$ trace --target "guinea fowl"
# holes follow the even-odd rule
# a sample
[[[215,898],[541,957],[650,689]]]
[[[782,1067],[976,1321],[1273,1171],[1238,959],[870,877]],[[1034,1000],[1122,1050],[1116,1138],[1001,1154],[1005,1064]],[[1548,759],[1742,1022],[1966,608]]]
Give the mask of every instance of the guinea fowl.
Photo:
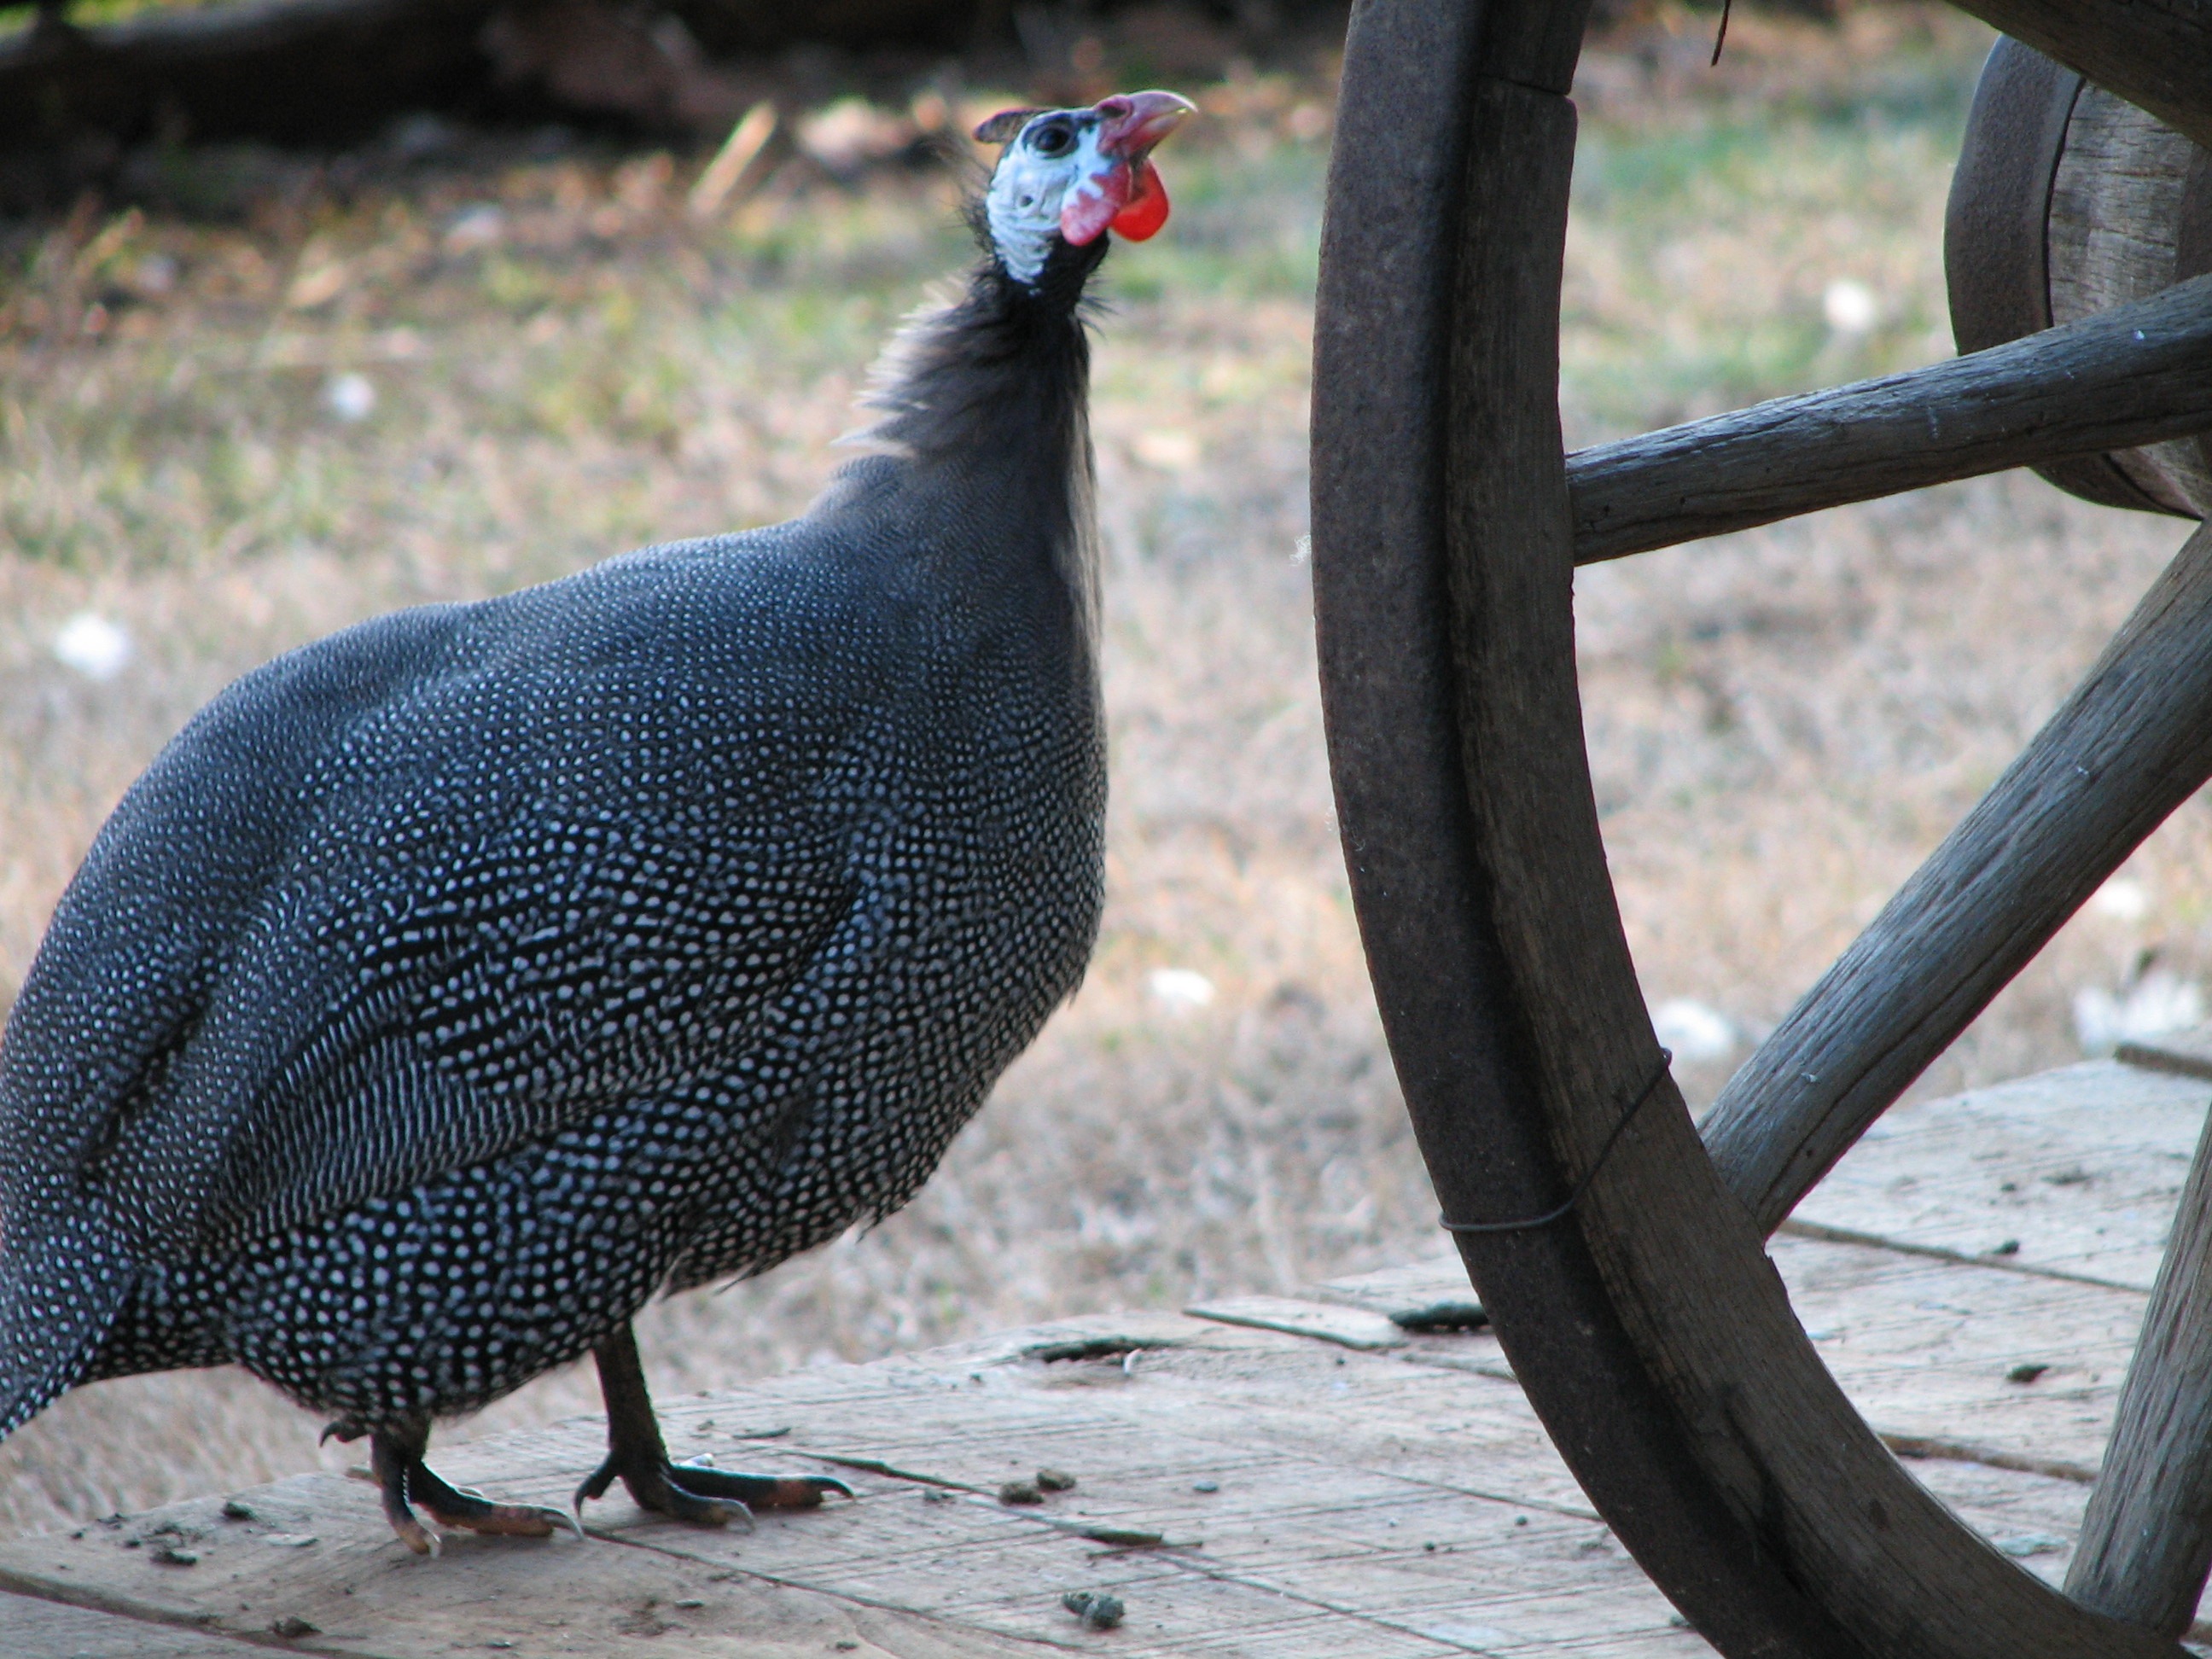
[[[1150,151],[1193,106],[1151,91],[1070,110],[1007,112],[976,134],[1005,148],[973,218],[984,253],[957,302],[910,325],[890,355],[868,445],[800,519],[762,531],[649,548],[507,598],[385,616],[276,660],[225,690],[167,746],[118,805],[63,897],[0,1042],[0,1437],[81,1382],[237,1362],[371,1446],[371,1467],[393,1529],[418,1553],[435,1547],[416,1510],[447,1527],[544,1536],[564,1512],[495,1503],[445,1485],[422,1462],[430,1429],[591,1350],[608,1407],[609,1453],[575,1505],[622,1480],[643,1507],[720,1524],[757,1505],[812,1506],[840,1482],[671,1466],[646,1389],[629,1321],[652,1295],[762,1270],[908,1201],[996,1079],[1080,980],[1099,925],[1105,782],[1083,290],[1115,232],[1141,240],[1167,216]]]

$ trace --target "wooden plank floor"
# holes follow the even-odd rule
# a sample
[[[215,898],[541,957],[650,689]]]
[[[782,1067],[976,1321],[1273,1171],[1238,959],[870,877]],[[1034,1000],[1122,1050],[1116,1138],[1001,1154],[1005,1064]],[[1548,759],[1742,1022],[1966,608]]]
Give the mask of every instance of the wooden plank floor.
[[[1474,1300],[1452,1258],[1443,1257],[1287,1296],[1238,1297],[1189,1310],[1074,1320],[872,1364],[811,1370],[664,1407],[672,1446],[726,1467],[842,1473],[860,1497],[812,1513],[764,1516],[750,1535],[696,1531],[639,1514],[618,1496],[594,1507],[589,1541],[452,1539],[438,1560],[416,1560],[390,1537],[367,1486],[317,1474],[82,1528],[0,1543],[0,1652],[11,1659],[199,1659],[275,1648],[385,1659],[456,1655],[1008,1655],[1062,1649],[1134,1656],[1237,1654],[1373,1659],[1465,1654],[1680,1659],[1709,1653],[1613,1540],[1544,1438],[1494,1339],[1462,1328]],[[1896,1111],[1844,1163],[1772,1249],[1802,1320],[1846,1389],[1924,1483],[2028,1571],[2062,1577],[2172,1211],[2212,1093],[2203,1078],[2106,1060]],[[508,1498],[559,1504],[602,1453],[601,1424],[590,1418],[450,1449],[441,1472]],[[1044,1466],[1073,1473],[1079,1486],[1035,1507],[1000,1504],[999,1486]],[[1127,1609],[1119,1630],[1088,1631],[1060,1602],[1079,1590],[1112,1592]]]

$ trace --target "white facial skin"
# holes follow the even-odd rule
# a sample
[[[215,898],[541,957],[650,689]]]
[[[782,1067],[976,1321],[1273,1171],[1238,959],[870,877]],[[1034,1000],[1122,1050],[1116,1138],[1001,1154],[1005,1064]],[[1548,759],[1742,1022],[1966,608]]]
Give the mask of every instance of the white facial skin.
[[[1034,118],[1005,149],[986,197],[987,223],[1001,264],[1018,282],[1033,287],[1046,262],[1053,238],[1060,233],[1062,210],[1071,189],[1115,165],[1098,152],[1101,123],[1080,112],[1055,112]]]

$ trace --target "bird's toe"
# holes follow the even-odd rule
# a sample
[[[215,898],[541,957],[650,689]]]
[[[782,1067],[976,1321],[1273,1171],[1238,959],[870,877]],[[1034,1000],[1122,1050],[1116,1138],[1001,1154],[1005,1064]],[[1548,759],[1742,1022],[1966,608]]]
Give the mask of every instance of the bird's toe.
[[[611,1457],[577,1489],[576,1502],[579,1511],[585,1501],[600,1497],[618,1477],[641,1508],[695,1525],[753,1528],[753,1507],[810,1507],[820,1502],[820,1491],[799,1492],[805,1482],[758,1475],[743,1475],[689,1465],[673,1466],[663,1456]]]
[[[403,1509],[418,1509],[441,1527],[484,1534],[528,1537],[548,1537],[560,1526],[584,1536],[575,1518],[559,1510],[544,1506],[495,1503],[474,1490],[453,1487],[418,1459],[405,1467]],[[422,1528],[410,1511],[406,1517],[416,1534],[431,1540],[431,1553],[435,1553],[435,1535]],[[394,1516],[393,1526],[411,1549],[418,1547]],[[387,1516],[393,1510],[387,1496]]]
[[[693,1478],[702,1471],[667,1469],[663,1473],[661,1502],[649,1506],[691,1524],[720,1527],[735,1525],[742,1531],[752,1531],[756,1526],[751,1507],[739,1498],[696,1491]]]
[[[581,1528],[567,1512],[548,1507],[493,1504],[485,1501],[456,1511],[423,1502],[420,1507],[442,1527],[486,1534],[546,1538],[558,1528],[566,1528],[582,1536]]]
[[[849,1499],[855,1495],[845,1482],[826,1476],[779,1476],[720,1470],[687,1464],[672,1467],[670,1477],[694,1493],[736,1500],[753,1509],[810,1509],[820,1506],[825,1497],[833,1493]]]

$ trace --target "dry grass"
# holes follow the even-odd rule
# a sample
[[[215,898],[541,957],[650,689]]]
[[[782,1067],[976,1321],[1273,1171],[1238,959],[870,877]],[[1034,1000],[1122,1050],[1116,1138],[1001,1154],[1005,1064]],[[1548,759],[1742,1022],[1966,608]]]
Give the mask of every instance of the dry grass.
[[[873,343],[961,251],[943,176],[889,173],[844,186],[789,168],[719,223],[690,225],[680,193],[696,161],[576,150],[542,156],[487,141],[427,168],[379,163],[344,188],[283,173],[240,223],[88,213],[20,236],[0,301],[0,994],[20,982],[53,898],[116,794],[194,706],[268,654],[390,605],[511,588],[637,542],[769,520],[796,510],[825,475]],[[642,1334],[657,1386],[684,1389],[1066,1312],[1295,1284],[1431,1249],[1432,1208],[1376,1034],[1334,839],[1301,564],[1307,338],[1329,84],[1326,59],[1228,74],[1204,91],[1212,118],[1165,161],[1178,218],[1159,241],[1116,256],[1096,397],[1104,502],[1114,780],[1107,929],[1091,976],[906,1213],[753,1283],[656,1307]],[[2049,710],[2179,538],[2172,524],[2103,514],[2012,478],[1856,510],[1588,572],[1579,591],[1591,752],[1624,908],[1651,998],[1697,996],[1752,1030],[1778,1017]],[[1565,344],[1567,410],[1577,441],[1947,352],[1936,228],[1965,98],[1986,37],[1941,15],[1883,9],[1826,35],[1739,15],[1718,76],[1690,68],[1710,21],[1673,12],[1589,59]],[[71,1397],[0,1450],[0,1533],[149,1503],[312,1463],[313,1424],[247,1378],[214,1373],[109,1383]],[[2066,994],[2114,978],[2153,945],[2188,971],[2207,953],[2209,814],[2192,802],[2134,861],[2154,903],[2140,921],[2079,921],[1922,1085],[1948,1087],[2073,1057]],[[138,655],[104,684],[52,659],[54,630],[87,608],[126,626]],[[592,1407],[587,1376],[550,1376],[451,1434],[473,1434]],[[1161,967],[1202,972],[1216,1000],[1178,1015],[1147,988]],[[1839,334],[1822,317],[1838,277],[1875,295],[1874,326]],[[345,422],[324,401],[347,372],[374,387],[374,412]],[[1685,1076],[1706,1097],[1726,1073],[1717,1060]]]

